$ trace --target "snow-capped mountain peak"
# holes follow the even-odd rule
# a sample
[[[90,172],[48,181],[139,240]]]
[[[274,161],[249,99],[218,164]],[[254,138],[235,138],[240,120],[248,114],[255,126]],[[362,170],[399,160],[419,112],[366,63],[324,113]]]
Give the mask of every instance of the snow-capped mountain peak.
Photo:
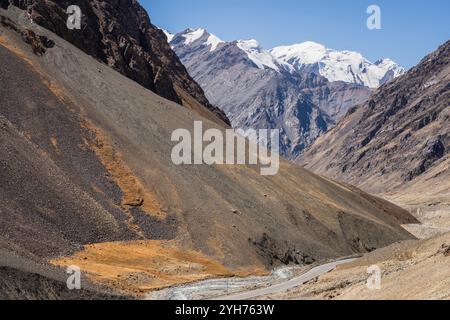
[[[212,34],[209,34],[209,36],[206,42],[207,45],[211,46],[210,51],[212,51],[216,50],[219,45],[226,42],[221,40],[221,39],[216,36]]]
[[[278,59],[292,65],[299,71],[305,70],[319,74],[323,76],[332,82],[339,81],[364,85],[371,88],[375,88],[392,79],[404,73],[406,71],[390,59],[385,59],[381,60],[376,63],[372,63],[357,52],[345,50],[341,51],[330,49],[320,44],[310,41],[303,43],[287,46],[276,47],[269,52]]]
[[[393,73],[393,77],[395,78],[405,73],[406,71],[405,69],[397,64],[392,60],[388,58],[384,58],[386,59],[381,59],[375,62],[376,63],[374,64],[383,69]]]
[[[279,71],[279,67],[276,61],[272,55],[266,51],[262,49],[258,42],[253,39],[249,40],[241,40],[237,41],[237,45],[240,49],[246,53],[248,57],[258,68],[263,69],[266,67]]]
[[[279,72],[283,71],[281,70],[293,71],[293,68],[288,64],[275,58],[269,51],[263,49],[260,45],[257,40],[253,39],[248,40],[240,40],[236,42],[237,46],[246,53],[248,57],[258,68],[262,69],[269,68]]]
[[[172,48],[181,46],[194,50],[203,50],[208,47],[209,52],[213,52],[223,45],[236,45],[258,69],[271,69],[277,72],[288,72],[292,74],[305,72],[320,75],[332,82],[342,81],[348,83],[361,85],[371,88],[375,88],[405,73],[404,69],[390,59],[382,59],[372,63],[361,54],[357,52],[346,50],[341,51],[328,48],[320,43],[309,41],[288,46],[282,46],[266,51],[255,39],[226,42],[202,28],[192,29],[191,28],[174,35],[164,30]]]
[[[182,32],[177,34],[171,38],[170,42],[175,39],[182,42],[185,46],[190,46],[194,45],[207,46],[211,52],[216,50],[221,43],[226,43],[216,36],[201,28],[193,29],[189,28]]]
[[[185,39],[185,44],[189,45],[190,44],[191,44],[202,37],[205,33],[207,31],[201,28],[197,28],[199,29],[187,29],[183,36]]]
[[[332,83],[307,71],[298,71],[291,65],[278,59],[265,49],[255,39],[225,42],[215,39],[209,32],[202,29],[189,29],[175,35],[170,44],[191,75],[201,86],[210,102],[225,112],[235,128],[245,129],[256,128],[271,128],[280,130],[280,151],[282,155],[294,159],[319,136],[326,131],[351,108],[364,102],[371,92],[369,88],[351,83]],[[310,41],[299,46],[303,50],[324,54],[328,49]]]
[[[300,61],[303,63],[314,63],[318,61],[322,57],[326,54],[327,48],[320,44],[310,41],[302,43],[289,46],[283,46],[275,48],[269,51],[279,59],[291,64],[300,63]]]

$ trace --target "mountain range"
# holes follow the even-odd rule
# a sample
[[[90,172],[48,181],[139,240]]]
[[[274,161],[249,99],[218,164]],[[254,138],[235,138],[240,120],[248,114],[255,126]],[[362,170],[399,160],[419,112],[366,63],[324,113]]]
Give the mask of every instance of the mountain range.
[[[270,53],[279,60],[287,63],[291,65],[299,72],[305,71],[321,75],[326,78],[331,82],[341,81],[345,82],[359,84],[371,88],[377,88],[381,85],[403,74],[406,70],[388,58],[379,60],[374,63],[370,62],[359,53],[350,51],[339,51],[327,48],[320,44],[309,41],[304,43],[288,46],[281,46],[270,50]]]
[[[0,102],[0,263],[1,297],[34,299],[71,297],[65,285],[66,267],[76,265],[83,271],[83,290],[78,297],[141,297],[151,290],[214,277],[266,275],[276,266],[292,263],[305,265],[320,261],[369,252],[398,241],[415,238],[400,225],[418,222],[407,211],[384,200],[347,185],[313,174],[297,165],[282,159],[278,176],[262,177],[254,166],[176,166],[171,159],[171,135],[176,129],[185,128],[192,133],[194,121],[202,121],[205,128],[228,129],[226,117],[210,103],[167,44],[165,35],[152,25],[148,16],[137,1],[78,1],[86,15],[81,31],[68,32],[62,25],[67,1],[12,1],[7,10],[0,9],[0,61],[9,61],[0,65]],[[274,79],[294,72],[284,63],[279,63],[279,70],[256,67],[236,44],[223,44],[210,37],[208,49],[227,50],[221,59],[236,61],[248,71]],[[324,131],[322,120],[329,117],[305,96],[293,98],[293,114],[304,112],[315,121],[304,126]],[[319,83],[325,79],[318,75],[309,75],[301,81]],[[27,17],[31,5],[33,24]],[[283,114],[285,105],[280,105],[279,113]],[[294,90],[290,82],[282,85]]]
[[[447,42],[425,58],[415,67],[399,78],[380,87],[365,104],[351,110],[347,115],[336,127],[320,138],[299,159],[300,163],[314,171],[363,188],[368,191],[376,193],[412,188],[419,189],[426,193],[429,191],[435,194],[450,192],[447,178],[449,171],[450,125],[450,42]],[[437,181],[441,181],[438,186],[435,185]]]
[[[223,110],[231,121],[233,127],[242,129],[257,128],[280,129],[281,137],[280,153],[290,159],[294,159],[320,136],[334,126],[349,109],[366,101],[374,88],[404,73],[404,69],[387,58],[372,64],[360,54],[355,52],[332,50],[313,42],[267,50],[263,49],[256,40],[226,42],[205,30],[201,29],[188,29],[175,35],[164,31],[171,46],[194,79],[200,84],[209,100]]]

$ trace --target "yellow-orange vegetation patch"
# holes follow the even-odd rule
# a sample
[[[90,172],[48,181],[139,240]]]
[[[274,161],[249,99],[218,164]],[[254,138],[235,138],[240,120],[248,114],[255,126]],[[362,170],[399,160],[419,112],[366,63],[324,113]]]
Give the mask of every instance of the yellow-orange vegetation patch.
[[[65,100],[65,95],[63,89],[56,84],[55,82],[47,80],[44,80],[43,82],[54,95],[62,102],[66,101]]]
[[[73,265],[79,266],[83,273],[87,275],[91,281],[112,287],[117,290],[125,291],[129,293],[140,295],[152,290],[212,278],[220,277],[245,276],[255,272],[243,271],[234,272],[215,261],[196,251],[186,250],[176,246],[174,242],[145,240],[145,241],[113,242],[88,245],[81,251],[70,257],[66,257],[50,261],[52,264],[65,267]]]
[[[135,207],[139,207],[148,214],[161,219],[165,218],[167,214],[163,211],[163,207],[159,202],[154,192],[148,190],[140,180],[140,179],[135,176],[131,169],[127,166],[120,153],[114,149],[108,138],[100,130],[90,123],[86,121],[83,125],[96,135],[96,139],[95,143],[90,143],[90,147],[92,148],[114,180],[122,191],[123,195],[122,202],[122,208],[125,210]]]

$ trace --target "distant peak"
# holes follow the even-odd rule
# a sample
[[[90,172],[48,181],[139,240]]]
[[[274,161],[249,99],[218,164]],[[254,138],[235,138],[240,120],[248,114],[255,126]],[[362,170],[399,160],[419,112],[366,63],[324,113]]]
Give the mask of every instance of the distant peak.
[[[210,51],[212,51],[216,50],[219,45],[226,42],[221,40],[221,39],[216,36],[212,34],[209,34],[209,36],[205,44],[210,46]]]
[[[297,46],[301,47],[318,48],[326,48],[325,46],[319,43],[312,41],[306,41],[304,42],[297,45]]]
[[[268,68],[280,72],[282,66],[286,70],[290,68],[286,64],[282,63],[275,58],[270,52],[263,49],[260,45],[257,40],[253,39],[248,40],[240,40],[236,42],[237,47],[247,54],[248,58],[260,69],[264,69]]]
[[[397,64],[394,61],[388,58],[385,58],[377,60],[374,64],[378,66],[380,65],[393,64]]]
[[[193,43],[201,38],[206,34],[207,34],[206,30],[201,28],[193,29],[194,28],[189,28],[185,30],[185,31],[181,33],[182,37],[184,37],[185,41],[183,42],[187,45],[189,45]]]
[[[205,29],[201,28],[188,28],[183,32],[186,33],[205,33],[206,31]]]
[[[202,28],[189,28],[176,35],[176,37],[181,36],[183,39],[182,44],[189,46],[195,43],[195,47],[197,45],[205,46],[209,46],[211,52],[217,49],[220,44],[225,42],[213,34],[210,33],[206,30]]]
[[[244,46],[248,48],[252,48],[257,49],[255,48],[260,48],[260,45],[258,41],[254,39],[250,39],[248,40],[239,40],[236,42],[240,45]]]
[[[341,51],[328,48],[321,44],[311,41],[307,41],[296,45],[276,47],[270,51],[278,60],[291,64],[298,70],[315,68],[315,71],[332,82],[341,81],[360,84],[372,88],[376,88],[385,82],[402,74],[405,70],[389,59],[382,59],[373,64],[364,57],[361,53],[353,51],[345,50]]]
[[[311,41],[307,41],[301,43],[283,46],[277,47],[271,50],[272,51],[280,50],[289,51],[295,51],[316,50],[326,50],[327,48],[323,45],[316,42]]]

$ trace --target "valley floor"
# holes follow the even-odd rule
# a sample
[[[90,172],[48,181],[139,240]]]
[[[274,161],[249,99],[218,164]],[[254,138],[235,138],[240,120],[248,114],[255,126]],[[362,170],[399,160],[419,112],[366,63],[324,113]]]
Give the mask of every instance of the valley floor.
[[[450,233],[427,241],[401,243],[372,253],[353,263],[343,266],[328,274],[324,275],[305,285],[285,293],[261,298],[266,299],[295,299],[308,298],[312,299],[365,300],[392,300],[405,299],[409,300],[426,299],[450,299],[450,274],[449,253]],[[382,272],[381,290],[370,290],[367,286],[367,267],[377,265]]]
[[[385,196],[385,198],[409,210],[422,224],[416,224],[404,225],[404,228],[416,236],[419,240],[403,241],[382,249],[377,250],[352,263],[340,266],[331,272],[323,275],[302,286],[279,294],[262,296],[259,299],[301,299],[374,300],[393,300],[404,299],[408,300],[437,299],[450,299],[450,202],[448,196],[430,197],[417,195],[405,194]],[[382,270],[381,289],[370,290],[367,285],[369,266],[377,266]]]
[[[317,264],[306,267],[287,267],[276,270],[270,276],[241,278],[214,279],[149,293],[146,299],[230,299],[234,300],[249,299],[265,300],[298,299],[376,300],[419,299],[450,299],[450,204],[445,197],[424,200],[419,197],[391,197],[385,197],[410,210],[422,224],[405,225],[404,227],[419,239],[399,242],[368,254],[359,259],[351,259],[335,263]],[[371,289],[367,287],[368,274],[367,269],[372,266],[378,266],[382,272],[381,289]],[[403,202],[399,200],[414,199],[417,201]]]

